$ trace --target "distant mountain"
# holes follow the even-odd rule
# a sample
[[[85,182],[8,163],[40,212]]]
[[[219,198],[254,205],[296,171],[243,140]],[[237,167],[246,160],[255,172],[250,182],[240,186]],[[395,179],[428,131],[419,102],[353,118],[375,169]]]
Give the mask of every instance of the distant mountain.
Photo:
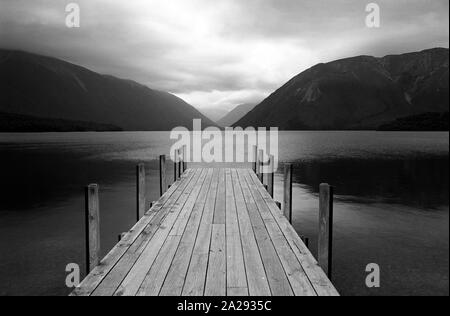
[[[254,104],[241,104],[227,114],[226,116],[221,119],[217,121],[218,125],[219,125],[223,127],[227,127],[231,126],[235,123],[237,122],[247,114],[257,105]]]
[[[82,132],[93,131],[97,132],[114,131],[122,131],[122,129],[116,126],[89,122],[76,121],[42,118],[33,116],[4,113],[0,112],[0,132],[17,132],[21,133],[26,132]]]
[[[192,119],[200,118],[206,126],[214,125],[214,123],[181,99],[168,93],[154,90],[132,81],[99,74],[79,66],[53,58],[45,57],[23,52],[0,50],[0,111],[10,113],[49,118],[91,122],[114,125],[125,130],[143,131],[168,130],[178,126],[192,127]]]
[[[376,129],[381,125],[402,117],[429,112],[449,112],[449,49],[439,48],[419,52],[380,58],[363,56],[335,61],[327,64],[319,64],[298,75],[270,96],[234,125],[239,126],[272,126],[287,130],[315,130]]]
[[[449,131],[449,111],[444,113],[427,113],[401,118],[389,123],[381,125],[377,130],[384,131]]]
[[[227,115],[230,112],[226,109],[225,109],[218,107],[212,107],[208,108],[203,108],[199,111],[211,120],[217,123],[220,119]]]

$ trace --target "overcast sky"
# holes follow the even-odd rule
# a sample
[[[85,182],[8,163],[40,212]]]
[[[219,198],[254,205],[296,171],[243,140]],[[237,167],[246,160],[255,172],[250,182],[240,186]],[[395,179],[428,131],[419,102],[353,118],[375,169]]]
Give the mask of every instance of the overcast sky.
[[[230,109],[240,103],[258,102],[295,75],[317,63],[361,54],[378,56],[426,49],[439,46],[449,48],[449,0],[382,0],[374,1],[352,0],[116,0],[0,0],[0,47],[24,50],[52,56],[70,61],[99,72],[138,81],[151,87],[174,93],[198,108],[212,107]],[[65,5],[71,2],[77,2],[81,8],[81,28],[71,30],[65,26]],[[365,7],[370,2],[377,2],[381,8],[381,29],[367,29]]]

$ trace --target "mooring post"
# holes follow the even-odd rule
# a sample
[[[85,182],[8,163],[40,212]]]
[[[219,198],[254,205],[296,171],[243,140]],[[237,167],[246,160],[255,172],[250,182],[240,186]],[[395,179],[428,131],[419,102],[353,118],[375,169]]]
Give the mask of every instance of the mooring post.
[[[264,152],[261,148],[261,150],[259,150],[258,166],[259,172],[259,178],[261,183],[264,184],[264,174],[263,170],[264,164]]]
[[[291,164],[286,164],[284,170],[284,215],[292,225],[292,185],[293,169],[293,165]]]
[[[275,159],[273,155],[271,155],[269,159],[269,164],[268,183],[268,192],[273,199],[274,196],[274,179],[275,165],[274,161]]]
[[[91,184],[85,188],[85,198],[86,242],[86,264],[87,274],[89,274],[95,267],[99,265],[100,261],[100,221],[99,198],[99,186],[96,184]]]
[[[173,162],[174,166],[174,181],[175,183],[178,179],[178,158],[179,160],[178,150],[175,150],[174,153],[174,158]]]
[[[253,165],[253,169],[256,175],[257,174],[258,176],[258,148],[257,146],[253,146],[253,157],[254,161]]]
[[[183,149],[183,174],[187,169],[187,146],[184,146]]]
[[[332,253],[333,225],[333,199],[334,191],[333,187],[327,184],[321,184],[320,186],[319,201],[320,199],[319,212],[319,228],[318,251],[318,262],[326,274],[327,274],[330,279],[332,275]]]
[[[178,171],[177,180],[180,179],[182,172],[182,162],[183,164],[182,159],[181,150],[180,148],[177,152],[178,156]]]
[[[165,155],[161,155],[160,158],[160,196],[163,196],[167,189],[166,170],[166,157]]]
[[[137,191],[137,221],[138,221],[144,216],[146,209],[146,183],[145,166],[144,164],[140,164],[136,167],[136,171],[137,179],[136,177],[137,188],[136,193]]]

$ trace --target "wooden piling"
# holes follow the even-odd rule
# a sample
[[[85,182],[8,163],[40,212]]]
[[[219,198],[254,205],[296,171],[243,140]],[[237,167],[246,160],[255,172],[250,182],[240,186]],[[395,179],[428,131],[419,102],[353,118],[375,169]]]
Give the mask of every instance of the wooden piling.
[[[145,165],[143,164],[139,164],[136,168],[136,180],[137,186],[136,184],[137,190],[136,189],[137,199],[137,213],[136,211],[137,221],[138,221],[143,217],[146,211],[146,182]]]
[[[292,225],[292,187],[293,169],[293,165],[291,164],[286,164],[284,170],[284,215]]]
[[[268,183],[268,192],[273,199],[274,196],[274,177],[275,165],[274,161],[275,159],[273,155],[270,156],[269,164]]]
[[[320,199],[319,212],[319,228],[318,251],[318,263],[330,279],[332,275],[332,248],[333,244],[332,240],[333,234],[333,199],[334,191],[333,187],[327,184],[321,184],[320,186],[319,201]]]
[[[178,156],[178,168],[177,181],[181,176],[182,172],[181,168],[182,170],[182,159],[181,150],[180,148],[177,152]]]
[[[182,173],[184,173],[187,169],[187,154],[188,156],[187,150],[187,146],[184,146],[183,149],[183,164]]]
[[[261,149],[258,154],[258,176],[260,180],[261,183],[264,184],[264,174],[263,170],[264,164],[264,151]]]
[[[166,191],[167,187],[166,170],[166,157],[165,155],[161,155],[160,158],[160,196],[163,196]]]
[[[175,183],[178,179],[178,169],[177,171],[178,163],[178,152],[179,151],[175,150],[174,155],[174,162],[173,160],[174,168],[174,181]]]
[[[100,261],[100,253],[101,249],[100,244],[100,221],[99,198],[99,186],[96,184],[91,184],[85,188],[85,203],[86,237],[86,265],[87,273],[90,273],[95,267],[99,265]]]
[[[253,146],[253,160],[254,158],[253,166],[253,170],[258,176],[258,148],[257,146]]]

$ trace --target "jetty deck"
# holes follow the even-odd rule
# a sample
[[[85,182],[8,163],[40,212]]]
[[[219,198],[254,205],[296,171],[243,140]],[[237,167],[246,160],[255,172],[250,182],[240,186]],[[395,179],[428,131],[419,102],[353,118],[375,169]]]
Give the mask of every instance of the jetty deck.
[[[268,192],[251,169],[213,168],[187,169],[180,178],[122,239],[115,247],[71,294],[78,296],[337,296],[338,292]]]

